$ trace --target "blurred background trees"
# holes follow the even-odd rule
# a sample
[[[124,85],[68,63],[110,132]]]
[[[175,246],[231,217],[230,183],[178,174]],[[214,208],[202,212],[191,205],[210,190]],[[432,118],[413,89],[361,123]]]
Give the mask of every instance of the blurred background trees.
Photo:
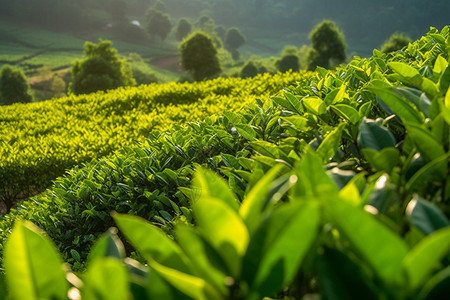
[[[184,70],[191,74],[194,80],[199,81],[207,79],[219,74],[222,71],[217,54],[217,49],[212,39],[204,33],[200,32],[196,32],[182,42],[180,46],[181,64]]]
[[[387,53],[399,50],[406,46],[411,42],[411,38],[407,36],[402,33],[394,33],[394,34],[390,36],[390,37],[381,47],[381,52],[386,53]]]
[[[8,65],[4,65],[0,70],[0,105],[8,105],[17,102],[24,102],[24,103],[32,101],[32,96],[30,92],[30,87],[27,81],[25,74],[20,70],[14,68]]]
[[[109,41],[101,41],[97,44],[86,42],[85,45],[84,59],[74,61],[71,71],[72,75],[72,81],[69,87],[69,93],[78,94],[90,93],[95,91],[113,89],[122,86],[136,85],[136,82],[133,77],[132,71],[128,63],[124,60],[118,58],[117,50],[111,47],[112,43]]]
[[[237,27],[232,27],[227,30],[225,38],[225,47],[231,54],[234,60],[238,60],[240,56],[240,54],[237,49],[242,46],[245,42],[246,40],[244,36],[241,32]]]
[[[313,70],[318,66],[329,68],[331,63],[338,64],[344,62],[346,58],[346,49],[347,47],[344,35],[333,21],[328,20],[324,20],[311,31],[309,37],[312,43],[308,56],[309,63],[308,68],[309,70]]]

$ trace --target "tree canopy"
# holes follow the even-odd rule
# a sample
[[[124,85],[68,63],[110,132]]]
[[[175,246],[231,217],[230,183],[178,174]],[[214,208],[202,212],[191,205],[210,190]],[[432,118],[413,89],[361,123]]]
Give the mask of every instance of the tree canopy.
[[[314,28],[311,32],[309,36],[312,42],[312,49],[309,55],[310,59],[309,69],[314,69],[317,65],[328,69],[330,65],[330,59],[337,63],[341,63],[345,61],[346,57],[346,46],[344,35],[333,21],[325,20]]]
[[[231,52],[233,59],[238,59],[240,55],[237,49],[242,46],[245,42],[246,40],[244,36],[237,27],[233,27],[229,29],[228,29],[226,33],[225,40],[225,48]]]
[[[183,69],[190,73],[194,80],[198,81],[213,77],[222,71],[217,54],[217,50],[212,39],[204,33],[200,32],[196,32],[183,41],[180,46],[181,62]]]
[[[411,42],[411,38],[401,33],[394,33],[381,47],[381,52],[386,53],[387,53],[399,50],[406,46]]]
[[[14,68],[8,65],[4,65],[0,71],[0,104],[8,105],[17,102],[29,102],[32,100],[32,96],[30,92],[30,87],[27,81],[25,74],[20,70]]]
[[[158,37],[162,40],[165,40],[170,32],[172,27],[171,22],[169,15],[165,13],[160,10],[152,8],[149,11],[147,15],[147,31],[151,38]]]
[[[175,29],[175,34],[176,38],[180,41],[187,36],[191,32],[192,28],[192,24],[185,18],[181,18],[178,22]]]
[[[131,69],[128,63],[124,60],[118,58],[117,50],[111,47],[111,41],[101,41],[97,44],[85,42],[85,54],[83,59],[77,60],[72,64],[72,81],[69,87],[69,92],[75,94],[81,94],[94,92],[100,90],[104,90],[113,89],[122,86],[136,85]]]

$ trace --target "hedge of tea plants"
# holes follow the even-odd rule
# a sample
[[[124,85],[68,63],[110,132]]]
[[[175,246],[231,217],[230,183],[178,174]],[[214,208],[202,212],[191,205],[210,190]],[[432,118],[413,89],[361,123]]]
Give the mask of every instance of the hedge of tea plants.
[[[27,292],[42,298],[88,297],[150,299],[298,299],[317,296],[326,299],[443,299],[450,293],[450,209],[449,143],[450,133],[450,30],[447,26],[439,32],[435,27],[425,36],[396,53],[383,54],[375,49],[370,59],[355,58],[352,62],[335,70],[317,69],[312,77],[305,77],[274,95],[257,101],[240,112],[223,111],[221,116],[186,124],[164,133],[153,135],[139,145],[86,165],[59,179],[45,194],[23,203],[0,222],[4,237],[18,219],[5,246],[4,263],[9,294],[19,299]],[[87,263],[83,273],[62,270],[62,260],[76,267]],[[99,238],[103,226],[118,226]],[[77,232],[76,236],[63,235],[70,231]],[[52,242],[40,231],[45,230]]]
[[[167,130],[179,122],[194,121],[227,110],[237,110],[247,103],[253,102],[262,95],[273,93],[306,75],[306,73],[286,73],[273,76],[264,75],[251,79],[230,78],[192,84],[188,83],[153,84],[136,88],[122,88],[112,91],[76,96],[30,104],[18,104],[0,107],[0,199],[10,208],[18,195],[34,194],[48,187],[55,178],[74,166],[103,156],[123,147],[132,145],[135,141],[146,137],[150,132]]]

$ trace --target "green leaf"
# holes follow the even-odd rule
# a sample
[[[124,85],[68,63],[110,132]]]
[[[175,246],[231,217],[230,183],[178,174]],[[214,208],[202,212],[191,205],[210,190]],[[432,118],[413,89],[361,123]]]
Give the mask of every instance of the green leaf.
[[[334,299],[338,300],[342,299],[357,300],[363,299],[367,300],[372,299],[374,300],[379,299],[379,294],[375,292],[370,278],[365,274],[364,269],[359,263],[353,260],[349,256],[335,249],[324,248],[324,254],[320,256],[320,259],[318,264],[319,282],[324,299]]]
[[[414,290],[420,286],[429,276],[434,269],[436,269],[438,262],[450,251],[450,227],[443,228],[426,237],[408,253],[403,262],[404,269],[406,270],[408,276],[410,289]]]
[[[419,151],[426,162],[430,162],[437,158],[441,157],[445,154],[444,150],[442,146],[439,142],[435,140],[431,132],[426,129],[422,126],[417,124],[409,122],[405,124],[407,130],[407,134],[410,136],[416,147]],[[443,172],[447,172],[444,169]]]
[[[204,168],[198,168],[195,174],[194,179],[194,183],[198,189],[199,188],[201,192],[200,199],[206,198],[210,197],[220,199],[225,203],[231,208],[237,212],[239,208],[239,204],[235,196],[230,189],[227,183],[220,177],[215,173],[211,171]]]
[[[422,124],[424,120],[423,116],[420,115],[418,111],[417,111],[403,98],[397,94],[393,88],[382,88],[378,87],[373,83],[369,88],[369,90],[375,93],[396,115],[402,119],[402,120],[419,124]]]
[[[333,195],[337,196],[338,190],[334,182],[327,174],[320,158],[311,148],[307,148],[306,152],[296,167],[296,174],[290,180],[297,183],[292,188],[292,196],[294,199],[298,199],[306,197],[315,197],[319,198],[323,196],[327,197]]]
[[[446,70],[446,69],[448,65],[448,61],[444,58],[443,59],[442,55],[438,55],[438,56],[436,59],[435,64],[433,69],[433,73],[438,74],[442,74],[443,71]]]
[[[322,141],[318,148],[316,152],[322,159],[323,163],[327,163],[331,159],[332,159],[339,148],[341,144],[341,141],[343,125],[340,125],[332,131],[326,135],[325,139]]]
[[[422,91],[413,88],[401,87],[392,88],[393,91],[408,102],[413,103],[417,109],[421,111],[424,115],[428,117],[431,104],[431,102]]]
[[[65,279],[65,273],[62,267],[62,261],[54,245],[46,238],[41,230],[33,224],[27,221],[17,221],[5,246],[4,261],[6,276],[6,281],[8,285],[10,295],[15,299],[66,299],[67,295],[68,285]]]
[[[226,263],[232,275],[237,279],[241,271],[241,263],[249,241],[249,233],[245,224],[241,218],[230,206],[220,199],[212,198],[203,198],[193,204],[193,212],[200,231],[207,241],[208,240],[218,254],[219,252]]]
[[[292,124],[294,129],[300,132],[304,131],[305,129],[308,125],[308,119],[298,115],[291,115],[293,116],[283,117],[281,119],[287,122]]]
[[[409,202],[406,212],[410,222],[423,232],[427,234],[431,234],[435,231],[445,227],[450,226],[450,222],[445,215],[436,205],[431,202],[424,200],[418,196],[415,196],[414,199]]]
[[[268,205],[268,201],[267,196],[269,193],[271,184],[277,176],[278,177],[283,165],[278,164],[270,170],[262,179],[258,180],[256,184],[250,191],[244,199],[240,208],[239,213],[245,222],[249,231],[251,235],[257,227],[260,222],[262,215],[264,211]]]
[[[249,145],[257,152],[263,156],[267,156],[272,158],[275,159],[280,158],[280,148],[272,143],[266,141],[258,140],[259,141],[250,142]]]
[[[441,180],[445,178],[447,169],[446,165],[449,155],[444,155],[439,157],[428,163],[417,171],[414,174],[408,181],[405,187],[407,192],[411,193],[420,187],[426,186],[430,181],[435,180]]]
[[[446,91],[449,89],[450,85],[450,66],[447,66],[447,67],[443,73],[441,75],[439,81],[440,90],[442,91]]]
[[[212,285],[224,295],[228,293],[225,285],[226,271],[226,265],[220,255],[199,233],[199,231],[189,226],[177,226],[175,230],[175,235],[180,246],[189,258],[191,261],[196,275],[208,282]]]
[[[353,124],[357,124],[361,118],[359,113],[356,109],[349,105],[343,104],[335,104],[337,105],[332,105],[331,108],[340,116]]]
[[[162,230],[139,217],[128,215],[115,214],[113,217],[121,232],[125,235],[127,239],[144,257],[148,261],[154,260],[161,264],[165,265],[169,267],[177,268],[184,272],[189,272],[191,267],[187,258],[176,243],[170,239],[168,237]]]
[[[450,266],[447,266],[446,268],[436,274],[428,280],[424,288],[420,292],[418,299],[435,300],[446,299],[450,292]]]
[[[397,164],[400,155],[398,149],[391,147],[385,148],[378,152],[372,149],[366,148],[361,150],[364,156],[372,167],[377,171],[385,172],[390,174],[393,169]]]
[[[324,114],[328,111],[326,109],[327,107],[323,100],[318,97],[314,96],[309,96],[311,97],[304,97],[303,100],[303,104],[308,111],[313,114],[318,116]]]
[[[204,280],[200,278],[181,272],[179,270],[166,267],[166,266],[159,264],[155,261],[148,262],[152,268],[162,277],[173,286],[186,295],[193,299],[204,300],[215,299],[220,300],[225,298],[220,294]]]
[[[376,122],[372,120],[365,118],[362,122],[360,126],[360,131],[358,137],[358,141],[359,147],[363,149],[366,148],[372,149],[376,151],[379,151],[385,148],[390,148],[395,147],[396,143],[395,139],[393,135],[387,128],[380,125]]]
[[[265,295],[270,295],[291,283],[298,271],[301,263],[311,246],[317,235],[320,222],[320,207],[319,203],[311,201],[307,202],[302,201],[298,201],[293,203],[282,206],[271,214],[258,228],[246,254],[244,266],[244,277],[250,286],[250,295],[254,294],[255,299],[257,294],[260,300]]]
[[[420,86],[422,82],[422,77],[417,69],[405,63],[397,62],[389,62],[388,65],[392,70],[400,76],[401,81],[407,85]]]
[[[88,257],[88,264],[93,261],[99,258],[108,257],[116,258],[120,260],[125,259],[125,249],[122,243],[118,237],[116,228],[110,229],[100,237],[92,247]]]
[[[240,135],[246,139],[250,141],[254,141],[256,138],[256,132],[250,125],[246,124],[236,124],[235,127]]]
[[[82,299],[109,300],[120,300],[127,299],[129,291],[129,279],[126,267],[122,262],[116,259],[107,257],[94,260],[89,266],[84,277],[81,293]]]
[[[365,211],[333,197],[329,197],[326,206],[328,212],[333,218],[340,232],[348,239],[351,244],[353,249],[372,267],[375,272],[387,285],[396,286],[404,286],[405,280],[402,271],[402,262],[408,251],[407,246],[402,239],[381,223],[372,215]],[[388,247],[382,245],[390,245]]]
[[[342,102],[342,100],[344,97],[346,90],[347,86],[344,84],[343,83],[340,87],[340,88],[335,89],[331,92],[325,97],[324,101],[327,106],[337,103]]]

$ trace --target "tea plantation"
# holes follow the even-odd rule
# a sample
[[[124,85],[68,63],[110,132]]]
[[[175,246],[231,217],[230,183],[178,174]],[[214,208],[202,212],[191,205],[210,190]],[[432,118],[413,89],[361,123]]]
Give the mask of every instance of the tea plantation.
[[[386,54],[374,50],[370,59],[354,58],[350,63],[331,70],[319,68],[313,73],[264,76],[256,80],[222,79],[198,84],[153,86],[46,102],[35,108],[27,105],[21,108],[43,116],[45,111],[59,110],[62,117],[51,131],[64,133],[71,119],[87,120],[72,139],[68,133],[58,142],[33,133],[43,143],[61,145],[62,157],[74,156],[69,164],[94,159],[57,179],[48,190],[13,209],[0,222],[6,296],[16,299],[194,299],[315,299],[442,299],[450,295],[450,178],[449,174],[450,102],[450,29],[446,27],[439,31],[434,28],[425,36],[397,52]],[[6,159],[18,172],[32,165],[32,158]],[[34,177],[46,177],[56,157],[37,167]],[[16,156],[40,147],[36,140],[30,140]],[[96,150],[78,149],[76,145],[100,145]],[[123,127],[110,127],[111,134],[100,125],[121,123]],[[164,91],[148,100],[141,95],[154,95],[158,89]],[[121,150],[94,160],[112,149]],[[32,136],[33,129],[24,130],[23,136]],[[16,121],[15,128],[32,123]],[[41,162],[51,152],[42,151]],[[18,115],[9,111],[11,120]],[[150,135],[145,140],[138,133]]]
[[[307,75],[296,73],[287,73],[273,76],[263,75],[250,79],[243,80],[235,78],[217,80],[195,84],[178,84],[174,83],[159,85],[154,84],[137,88],[122,88],[105,93],[101,92],[88,95],[75,96],[36,103],[0,106],[0,158],[0,199],[9,209],[18,195],[29,195],[47,188],[55,178],[64,174],[65,170],[73,166],[103,156],[146,137],[150,132],[163,131],[171,128],[176,124],[203,119],[226,110],[238,110],[243,106],[266,94],[271,94]]]

